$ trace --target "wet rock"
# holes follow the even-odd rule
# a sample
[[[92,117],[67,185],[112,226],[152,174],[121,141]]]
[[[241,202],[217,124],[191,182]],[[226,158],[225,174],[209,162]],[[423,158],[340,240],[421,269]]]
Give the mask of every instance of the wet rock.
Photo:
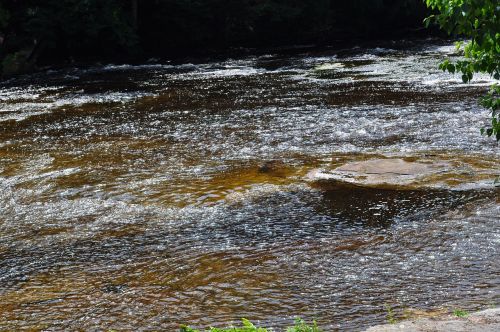
[[[317,169],[310,172],[307,176],[307,180],[319,182],[324,185],[343,186],[378,187],[386,187],[417,186],[422,183],[431,176],[444,171],[448,165],[445,163],[426,163],[410,161],[406,161],[402,159],[372,159],[370,160],[347,163],[331,171],[326,171]]]
[[[340,69],[344,67],[345,66],[341,63],[325,63],[320,65],[319,65],[314,68],[314,71],[318,72],[323,71],[327,71]]]
[[[341,71],[344,67],[345,66],[341,63],[325,63],[315,67],[312,73],[312,76],[316,78],[325,79],[336,79],[343,78],[349,76],[349,73]]]
[[[462,318],[454,317],[445,317],[433,319],[429,318],[412,320],[399,322],[395,324],[382,325],[369,328],[366,332],[430,332],[472,332],[476,331],[485,332],[493,332],[500,331],[500,308],[496,308],[475,313]]]
[[[258,172],[261,173],[268,174],[272,176],[285,177],[287,168],[285,164],[281,161],[277,160],[272,160],[274,161],[270,161],[266,162],[259,167]]]
[[[35,300],[20,304],[22,305],[20,306],[26,307],[37,306],[41,306],[50,305],[64,301],[64,298],[62,298],[56,297],[56,298],[36,299]]]
[[[109,284],[111,285],[107,285],[103,286],[101,290],[106,293],[121,293],[125,290],[126,286],[124,285],[117,285]]]

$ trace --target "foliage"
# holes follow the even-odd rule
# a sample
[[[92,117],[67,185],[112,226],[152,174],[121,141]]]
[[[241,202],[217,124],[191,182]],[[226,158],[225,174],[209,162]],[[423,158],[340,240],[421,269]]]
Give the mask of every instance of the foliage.
[[[468,312],[464,310],[459,309],[455,309],[453,312],[453,314],[454,316],[462,318],[468,316]]]
[[[287,329],[287,332],[321,332],[321,331],[317,325],[316,321],[313,321],[312,326],[307,324],[301,319],[296,319],[295,324],[296,325]]]
[[[6,27],[8,23],[10,18],[10,14],[9,11],[8,12],[0,2],[0,31],[1,31]]]
[[[497,0],[426,0],[427,6],[439,12],[424,20],[427,26],[433,21],[448,33],[469,38],[471,41],[458,43],[456,47],[463,51],[465,59],[454,63],[447,60],[440,64],[440,68],[451,73],[460,73],[464,83],[471,82],[475,73],[487,73],[497,80],[500,80],[500,7]],[[482,99],[481,104],[490,110],[492,118],[490,127],[482,129],[482,133],[500,140],[500,115],[498,111],[500,87],[495,84],[488,95]]]
[[[40,1],[30,0],[22,1],[8,0],[4,2],[4,9],[10,13],[10,20],[5,27],[6,41],[4,52],[12,53],[22,49],[40,50],[40,54],[36,53],[32,55],[51,55],[59,59],[81,54],[88,54],[93,53],[99,55],[105,52],[116,52],[129,48],[135,44],[136,38],[129,24],[125,9],[118,0],[50,0]]]
[[[242,327],[232,327],[220,329],[211,327],[207,332],[267,332],[267,329],[257,327],[247,319],[242,319]],[[181,326],[180,332],[199,332],[201,331],[197,330],[191,328],[187,326]]]
[[[421,26],[421,20],[426,14],[420,1],[402,0],[351,0],[349,1],[339,1],[335,2],[335,12],[337,12],[336,18],[343,26],[368,36],[377,37],[377,31],[384,31],[385,34],[389,34],[391,30],[395,32],[399,30],[403,32],[399,37],[407,38],[407,30],[401,28],[411,23],[415,28]]]
[[[152,1],[122,0],[2,0],[0,6],[0,61],[17,52],[24,51],[27,56],[25,60],[38,64],[53,64],[73,60],[114,60],[121,57],[138,58],[165,56],[191,55],[242,47],[272,47],[276,46],[318,43],[329,44],[342,40],[380,36],[387,37],[417,27],[424,16],[425,5],[419,0],[354,0],[350,1],[322,0],[159,0]]]
[[[22,52],[17,52],[15,53],[9,54],[2,60],[1,64],[3,73],[6,75],[11,75],[22,71],[23,64],[23,60],[26,56],[23,56]]]
[[[242,319],[242,327],[232,327],[220,329],[211,327],[205,332],[270,332],[270,330],[265,328],[257,327],[247,319]],[[313,325],[307,325],[304,321],[300,319],[296,319],[294,327],[290,327],[285,331],[290,332],[321,332],[316,323],[317,322],[313,322]],[[182,325],[180,331],[183,332],[201,332],[201,331],[193,329],[187,326]]]
[[[484,107],[491,110],[492,117],[491,120],[491,127],[487,128],[482,128],[481,131],[482,134],[486,134],[489,137],[494,135],[499,142],[500,138],[500,112],[499,108],[500,102],[500,85],[494,84],[489,92],[486,96],[482,98],[481,103]]]
[[[393,308],[388,304],[386,304],[385,307],[387,314],[387,321],[389,324],[393,324],[397,323],[397,321]]]

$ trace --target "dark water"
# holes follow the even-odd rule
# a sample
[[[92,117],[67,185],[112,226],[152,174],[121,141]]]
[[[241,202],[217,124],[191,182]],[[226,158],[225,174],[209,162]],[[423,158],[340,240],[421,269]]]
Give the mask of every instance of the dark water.
[[[425,43],[394,44],[392,48],[343,50],[286,57],[271,55],[207,64],[122,66],[113,65],[84,69],[50,71],[3,82],[0,91],[0,330],[57,330],[156,329],[175,331],[182,322],[196,326],[227,325],[244,317],[278,329],[290,324],[295,316],[317,320],[325,330],[358,330],[386,320],[386,304],[400,317],[408,313],[430,313],[459,308],[473,310],[499,304],[500,194],[491,183],[500,170],[498,144],[479,135],[479,127],[488,121],[488,114],[477,107],[477,100],[491,81],[484,76],[467,85],[435,68],[442,58],[452,56],[453,46]],[[325,188],[305,181],[307,172],[317,168],[331,169],[346,162],[382,157],[403,157],[418,161],[445,162],[450,166],[423,187],[405,190]]]

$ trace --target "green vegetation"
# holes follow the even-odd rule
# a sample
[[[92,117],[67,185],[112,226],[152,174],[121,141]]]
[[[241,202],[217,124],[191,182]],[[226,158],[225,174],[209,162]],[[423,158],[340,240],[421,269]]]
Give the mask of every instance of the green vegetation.
[[[149,1],[127,0],[2,0],[0,7],[0,60],[3,64],[3,74],[26,70],[37,65],[66,63],[72,61],[108,61],[136,59],[142,61],[150,57],[170,57],[205,54],[244,47],[256,48],[303,44],[332,44],[357,38],[390,38],[406,36],[408,31],[420,28],[422,19],[427,15],[427,10],[421,0],[358,0],[346,1],[324,0],[161,0]]]
[[[497,0],[426,0],[427,6],[438,12],[425,20],[427,26],[432,22],[436,23],[449,34],[467,38],[471,41],[457,43],[457,48],[463,51],[465,59],[454,63],[446,60],[440,65],[440,69],[453,73],[460,73],[464,83],[471,82],[475,73],[487,73],[497,80],[500,80],[500,7]],[[491,88],[490,93],[481,100],[481,104],[491,111],[491,126],[482,129],[480,133],[495,137],[498,142],[500,138],[500,116],[499,105],[500,85],[494,84]]]
[[[257,327],[247,319],[242,319],[242,327],[232,327],[220,329],[216,328],[210,328],[205,332],[267,332],[271,330],[265,328]],[[297,319],[294,326],[287,329],[286,332],[322,332],[314,321],[312,325],[306,324],[303,320]],[[187,326],[182,326],[180,331],[183,332],[201,332],[201,331],[193,329]]]
[[[468,316],[468,312],[460,309],[455,309],[453,312],[453,314],[454,316],[462,318]]]
[[[386,304],[385,307],[387,314],[387,321],[389,324],[393,324],[397,323],[397,319],[396,319],[394,311],[390,305],[388,304]]]

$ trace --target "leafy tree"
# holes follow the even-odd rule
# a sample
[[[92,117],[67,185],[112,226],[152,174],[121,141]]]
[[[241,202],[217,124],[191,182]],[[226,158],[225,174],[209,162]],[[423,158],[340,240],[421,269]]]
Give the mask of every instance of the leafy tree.
[[[404,38],[407,37],[408,27],[416,27],[421,25],[421,21],[427,14],[425,6],[421,1],[407,0],[351,0],[349,1],[333,1],[333,13],[337,22],[336,26],[340,28],[349,30],[356,35],[376,37],[384,38],[391,32]]]
[[[6,59],[15,57],[21,62],[34,64],[39,61],[52,63],[74,57],[86,58],[96,58],[110,56],[132,51],[137,41],[132,27],[133,23],[130,14],[130,2],[123,0],[46,0],[42,1],[28,0],[19,1],[15,0],[3,0],[0,9],[0,32],[5,40],[2,46],[0,56]]]
[[[0,31],[4,32],[3,31],[7,25],[10,17],[10,13],[4,8],[0,2]]]
[[[128,19],[121,4],[117,1],[109,0],[57,0],[53,1],[45,1],[44,6],[35,2],[27,9],[26,26],[27,32],[46,47],[52,50],[67,53],[63,55],[73,55],[82,52],[86,53],[104,50],[127,49],[135,44],[135,37]]]
[[[149,57],[169,57],[204,54],[242,47],[268,47],[303,44],[328,44],[359,38],[388,37],[403,33],[419,25],[424,15],[425,6],[421,0],[355,0],[347,1],[325,0],[153,0],[148,1],[130,0],[0,0],[0,58],[3,74],[28,71],[40,64],[65,63],[69,60],[91,60],[118,61]]]
[[[497,0],[426,0],[427,6],[438,12],[425,20],[427,26],[431,22],[435,22],[449,34],[459,35],[470,39],[470,41],[458,43],[457,47],[463,50],[465,59],[454,63],[447,60],[440,64],[440,68],[451,73],[461,73],[463,82],[467,83],[473,79],[474,73],[487,73],[497,80],[500,80],[500,5]],[[488,95],[481,99],[481,104],[491,111],[491,126],[481,129],[482,133],[500,140],[500,115],[499,104],[500,86],[494,83]]]

